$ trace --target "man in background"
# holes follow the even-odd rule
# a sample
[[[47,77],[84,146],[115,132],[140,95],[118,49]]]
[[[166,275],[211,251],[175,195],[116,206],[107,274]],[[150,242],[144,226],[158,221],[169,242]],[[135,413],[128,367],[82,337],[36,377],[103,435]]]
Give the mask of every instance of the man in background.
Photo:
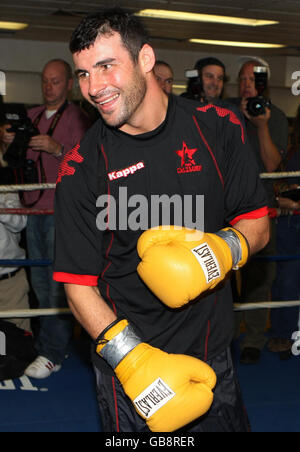
[[[188,91],[182,95],[185,97],[211,103],[218,99],[222,98],[226,79],[225,66],[219,59],[212,57],[207,57],[197,61],[195,65],[194,70],[186,71],[186,73],[189,79],[187,90]]]
[[[41,83],[44,104],[29,110],[28,115],[34,125],[41,133],[31,138],[26,158],[34,161],[39,173],[39,182],[52,183],[56,182],[59,167],[66,152],[70,150],[77,145],[90,125],[90,121],[80,108],[68,101],[67,97],[73,85],[72,69],[68,63],[60,59],[55,59],[48,62],[43,69]],[[54,371],[59,371],[72,335],[73,325],[68,316],[40,317],[40,328],[36,343],[38,357],[25,371],[26,375],[35,378],[46,378]],[[29,215],[27,229],[27,246],[29,260],[53,260],[54,242],[54,222],[53,215],[41,215]],[[52,266],[43,266],[39,267],[31,267],[31,284],[39,304],[39,308],[63,308],[67,306],[63,286],[52,279]],[[26,192],[24,196],[24,206],[42,210],[54,210],[54,189],[49,190]],[[10,140],[15,138],[11,133]]]
[[[256,97],[258,93],[255,82],[254,67],[265,67],[269,73],[267,63],[258,59],[250,59],[244,62],[239,72],[239,98],[228,99],[228,101],[238,105],[244,116],[248,138],[253,151],[261,173],[276,171],[282,160],[282,156],[286,153],[288,141],[288,122],[284,113],[273,104],[265,108],[265,112],[256,116],[248,112],[249,98]],[[272,285],[276,275],[276,262],[266,260],[267,256],[276,254],[275,222],[271,220],[271,238],[268,244],[259,254],[264,260],[253,259],[241,270],[242,284],[240,299],[244,302],[253,302],[266,301],[270,299]],[[246,328],[245,337],[241,346],[241,363],[248,364],[254,364],[259,362],[261,351],[266,342],[265,331],[267,323],[268,309],[259,309],[242,312],[236,314],[238,333],[240,323],[243,319]],[[272,181],[265,180],[263,183],[268,195],[268,208],[277,207]]]
[[[28,297],[29,287],[26,274],[24,269],[20,267],[10,267],[0,266],[0,310],[4,311],[8,310],[29,309],[29,304]],[[14,260],[25,259],[25,250],[20,246],[21,232],[26,227],[27,219],[26,215],[20,215],[0,214],[0,259],[10,259]],[[0,177],[0,184],[14,183],[10,179],[11,174],[7,162],[3,159],[9,144],[3,139],[7,131],[11,126],[5,114],[4,110],[0,110],[0,166],[1,170]],[[21,207],[19,197],[17,193],[0,193],[0,208],[12,208],[16,209]],[[8,320],[18,327],[26,331],[31,331],[31,328],[29,319],[15,318]]]
[[[169,96],[172,92],[173,84],[174,80],[174,76],[172,67],[167,63],[161,60],[157,60],[154,67],[154,72],[156,79],[163,90]]]

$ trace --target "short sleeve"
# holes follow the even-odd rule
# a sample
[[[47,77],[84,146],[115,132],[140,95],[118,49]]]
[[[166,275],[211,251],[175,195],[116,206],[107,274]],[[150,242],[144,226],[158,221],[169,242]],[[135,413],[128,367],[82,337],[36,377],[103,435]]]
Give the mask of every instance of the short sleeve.
[[[96,226],[97,174],[97,164],[89,162],[88,155],[81,152],[81,146],[78,145],[66,155],[61,165],[58,175],[55,198],[55,228],[56,234],[55,239],[54,280],[65,283],[70,283],[91,286],[97,286],[98,280],[102,267],[101,247],[102,235]]]
[[[229,115],[224,135],[225,161],[224,190],[225,190],[225,216],[226,222],[233,225],[240,219],[256,219],[267,215],[268,211],[267,207],[268,203],[266,193],[259,176],[259,169],[253,152],[248,141],[247,135],[243,119],[237,110],[233,106],[232,116]]]

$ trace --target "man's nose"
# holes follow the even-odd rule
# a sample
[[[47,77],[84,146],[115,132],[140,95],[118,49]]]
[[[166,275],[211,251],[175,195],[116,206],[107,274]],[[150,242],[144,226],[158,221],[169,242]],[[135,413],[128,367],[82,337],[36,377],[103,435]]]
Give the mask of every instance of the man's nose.
[[[107,83],[106,79],[98,74],[91,74],[89,77],[89,95],[92,97],[97,97],[101,91],[107,87]]]

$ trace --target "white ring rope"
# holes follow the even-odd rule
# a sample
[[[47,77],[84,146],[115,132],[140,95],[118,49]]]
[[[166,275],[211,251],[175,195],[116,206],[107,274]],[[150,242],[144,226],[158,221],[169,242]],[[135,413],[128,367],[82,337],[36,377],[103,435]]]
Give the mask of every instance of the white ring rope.
[[[45,184],[34,184],[12,185],[0,185],[0,193],[10,192],[25,191],[29,191],[49,189],[56,189],[56,183],[47,183]],[[281,172],[265,173],[261,173],[260,176],[261,179],[272,179],[287,178],[291,178],[300,177],[300,171],[293,171],[291,172]]]
[[[292,172],[281,172],[265,173],[261,173],[260,176],[261,179],[272,179],[287,178],[291,178],[300,177],[300,171],[294,171]]]
[[[36,309],[18,310],[14,310],[0,311],[0,318],[27,318],[43,316],[65,315],[72,314],[71,310],[68,308],[54,308],[50,309]],[[248,310],[276,308],[295,307],[300,306],[300,299],[295,301],[266,302],[248,303],[242,303],[234,304],[234,311],[244,311]]]
[[[71,314],[71,310],[68,308],[53,308],[49,309],[35,309],[19,310],[15,310],[1,311],[0,314],[0,318],[8,319],[11,318],[27,318],[43,316],[47,316],[62,315]]]
[[[50,183],[48,184],[34,184],[14,185],[1,185],[0,188],[0,193],[3,192],[3,193],[8,192],[29,191],[40,190],[49,189],[53,189],[57,188],[55,183]]]
[[[44,316],[65,315],[73,313],[67,308],[58,308],[56,309],[36,309],[5,311],[0,311],[0,318],[26,318]],[[300,300],[295,301],[271,302],[241,303],[234,304],[234,311],[242,311],[260,309],[291,307],[300,306]],[[0,193],[10,192],[27,191],[50,189],[56,189],[56,183],[50,183],[48,184],[36,184],[14,185],[4,185],[0,186]],[[288,178],[300,177],[300,171],[296,171],[292,172],[260,173],[260,179],[276,179],[290,177]]]
[[[242,311],[260,309],[266,309],[272,308],[270,309],[276,308],[295,307],[300,306],[300,300],[295,300],[297,301],[281,301],[275,302],[277,301],[270,302],[266,301],[266,302],[244,303],[238,303],[234,304],[234,310],[237,311]]]

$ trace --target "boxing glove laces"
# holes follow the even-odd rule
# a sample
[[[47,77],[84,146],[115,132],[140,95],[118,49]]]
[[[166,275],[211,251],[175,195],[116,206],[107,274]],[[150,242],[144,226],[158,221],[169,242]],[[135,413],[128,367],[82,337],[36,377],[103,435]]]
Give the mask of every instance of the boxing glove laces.
[[[216,233],[205,233],[200,231],[172,226],[161,226],[157,228],[153,228],[144,232],[138,240],[137,249],[141,261],[137,268],[138,274],[145,283],[160,300],[171,308],[178,308],[188,303],[207,291],[213,289],[224,280],[231,270],[237,270],[247,262],[249,255],[249,247],[246,238],[237,230],[233,228],[225,228]]]
[[[127,395],[131,400],[136,411],[146,422],[150,430],[154,432],[170,432],[178,429],[198,418],[208,411],[213,401],[213,389],[216,383],[216,375],[210,366],[198,359],[190,356],[184,355],[169,354],[142,342],[125,318],[114,322],[104,330],[96,342],[96,350],[99,355],[104,358],[113,369]]]

